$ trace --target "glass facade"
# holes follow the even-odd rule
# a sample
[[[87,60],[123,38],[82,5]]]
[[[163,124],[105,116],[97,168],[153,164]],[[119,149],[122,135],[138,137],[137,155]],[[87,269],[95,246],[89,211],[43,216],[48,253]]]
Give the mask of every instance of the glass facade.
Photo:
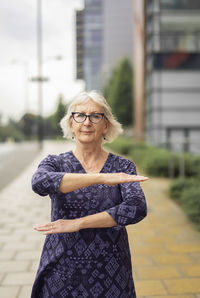
[[[182,10],[194,10],[199,9],[200,11],[200,1],[198,0],[161,0],[161,7],[162,11],[164,9],[177,10],[175,9]]]
[[[83,39],[84,41],[83,28],[84,10],[80,10],[76,11],[76,78],[81,80],[84,79],[83,66],[83,58],[84,54]]]
[[[100,83],[100,72],[102,61],[102,56],[103,36],[102,9],[102,1],[96,0],[85,0],[85,4],[84,27],[84,76],[87,90],[95,89],[99,89]]]
[[[200,140],[200,113],[200,89],[199,85],[200,71],[200,0],[146,0],[146,125],[147,139],[154,144],[161,146],[167,146],[168,143],[177,140],[176,148],[180,150],[189,150],[193,151],[200,152],[200,142],[193,150],[192,137],[195,133]],[[181,137],[177,139],[177,134]],[[188,142],[186,147],[184,142]]]
[[[195,53],[190,53],[185,52],[181,53],[172,53],[174,54],[168,53],[157,53],[153,54],[152,59],[153,57],[153,68],[156,70],[200,70],[200,55]]]

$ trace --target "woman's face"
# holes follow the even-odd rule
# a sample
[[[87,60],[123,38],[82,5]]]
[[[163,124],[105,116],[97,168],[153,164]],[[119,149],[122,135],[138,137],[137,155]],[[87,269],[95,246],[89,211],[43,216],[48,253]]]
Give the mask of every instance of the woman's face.
[[[72,118],[70,122],[70,128],[72,132],[75,136],[76,140],[82,143],[101,143],[102,139],[102,138],[107,132],[109,128],[109,122],[103,117],[101,121],[98,123],[92,123],[88,117],[87,117],[85,121],[81,123],[78,123]],[[88,100],[87,102],[80,104],[76,105],[74,113],[75,112],[83,113],[89,115],[95,113],[103,113],[103,111],[101,107],[96,103],[92,100]]]

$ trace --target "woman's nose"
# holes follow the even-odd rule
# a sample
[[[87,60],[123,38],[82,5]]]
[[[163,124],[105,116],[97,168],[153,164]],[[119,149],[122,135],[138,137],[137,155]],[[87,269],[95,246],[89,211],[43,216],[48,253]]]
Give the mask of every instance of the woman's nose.
[[[88,116],[83,123],[86,125],[92,124],[91,123],[91,122]]]

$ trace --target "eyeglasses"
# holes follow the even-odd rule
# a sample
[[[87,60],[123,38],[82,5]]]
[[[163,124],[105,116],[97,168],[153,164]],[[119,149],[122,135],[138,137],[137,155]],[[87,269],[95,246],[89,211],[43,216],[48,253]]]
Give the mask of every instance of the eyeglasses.
[[[104,117],[104,113],[93,113],[89,115],[87,115],[83,113],[76,112],[72,112],[72,116],[74,120],[78,123],[83,123],[87,118],[88,117],[91,122],[95,124],[99,123],[103,118]]]

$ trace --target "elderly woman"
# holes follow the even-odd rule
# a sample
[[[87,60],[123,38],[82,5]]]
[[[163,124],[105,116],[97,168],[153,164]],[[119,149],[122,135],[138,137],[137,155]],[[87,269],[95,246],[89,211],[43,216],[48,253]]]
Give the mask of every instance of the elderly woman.
[[[32,187],[35,192],[42,196],[50,195],[52,205],[51,222],[34,228],[38,231],[43,232],[46,236],[39,267],[32,291],[31,298],[60,298],[68,297],[95,298],[99,297],[106,298],[129,298],[136,297],[132,273],[131,260],[127,232],[125,226],[139,222],[146,216],[146,204],[144,195],[139,183],[149,178],[137,175],[135,165],[129,160],[106,151],[102,147],[102,143],[112,141],[122,130],[121,126],[114,118],[110,108],[103,96],[94,91],[89,93],[83,92],[73,100],[69,107],[66,115],[60,122],[65,137],[74,139],[76,144],[75,149],[58,155],[49,155],[42,160],[32,178]]]

